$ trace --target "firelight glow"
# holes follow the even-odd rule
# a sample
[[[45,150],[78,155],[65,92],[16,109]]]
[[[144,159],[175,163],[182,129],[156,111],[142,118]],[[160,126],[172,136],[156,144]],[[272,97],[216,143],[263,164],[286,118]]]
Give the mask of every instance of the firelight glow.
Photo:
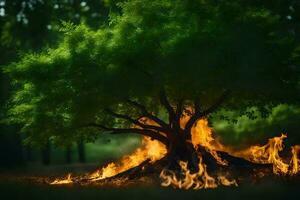
[[[220,165],[229,165],[228,161],[224,160],[218,155],[218,151],[224,151],[231,155],[245,159],[254,163],[265,164],[272,164],[273,168],[273,173],[277,175],[295,175],[299,173],[300,160],[298,158],[300,150],[300,145],[293,146],[291,149],[291,158],[289,163],[284,161],[284,159],[280,157],[279,152],[283,150],[283,140],[288,136],[285,134],[269,139],[268,143],[261,146],[255,145],[243,150],[233,150],[229,147],[224,146],[217,140],[214,137],[212,128],[208,126],[208,120],[204,118],[199,120],[192,128],[192,140],[191,142],[196,149],[201,146],[205,148],[216,160]],[[207,172],[207,168],[199,152],[199,162],[198,164],[199,170],[193,174],[187,167],[187,162],[179,161],[182,176],[179,177],[175,172],[167,169],[163,169],[160,174],[161,181],[162,181],[161,185],[166,187],[171,186],[175,188],[186,189],[192,189],[215,188],[219,185],[230,186],[236,186],[238,185],[236,180],[228,178],[223,174],[219,174],[214,177]],[[102,180],[116,175],[139,165],[146,160],[148,160],[152,163],[161,159],[167,154],[167,149],[163,144],[156,140],[152,140],[148,137],[143,137],[142,146],[134,151],[131,155],[124,156],[120,161],[111,163],[104,167],[90,174],[85,175],[85,179],[91,182]],[[72,184],[74,178],[70,174],[65,178],[53,180],[50,184]],[[189,118],[189,115],[182,115],[179,126],[184,127]],[[146,119],[142,119],[141,121],[146,124],[150,125],[154,123],[153,121]]]

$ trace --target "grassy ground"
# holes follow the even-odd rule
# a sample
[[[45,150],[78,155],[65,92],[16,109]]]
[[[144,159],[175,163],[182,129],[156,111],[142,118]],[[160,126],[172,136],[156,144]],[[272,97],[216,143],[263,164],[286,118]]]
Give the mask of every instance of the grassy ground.
[[[106,134],[94,142],[85,144],[86,158],[86,163],[96,163],[100,164],[109,160],[113,160],[118,159],[124,155],[132,152],[141,145],[141,139],[142,138],[128,135],[121,136],[123,137]],[[52,146],[51,164],[55,165],[60,164],[66,164],[65,152],[65,148],[61,147]],[[75,163],[78,161],[77,147],[74,144],[71,149],[72,158],[72,162]],[[40,152],[36,151],[34,156],[39,160],[40,156]]]
[[[126,188],[106,188],[86,186],[52,186],[44,184],[38,184],[28,181],[20,180],[20,177],[27,176],[60,177],[65,175],[70,172],[75,173],[83,173],[93,171],[110,160],[120,157],[123,153],[127,153],[139,145],[139,140],[129,138],[126,143],[120,140],[112,140],[106,146],[105,142],[101,141],[96,145],[87,145],[87,151],[89,156],[88,160],[93,162],[85,164],[80,164],[74,163],[70,165],[60,164],[55,164],[46,167],[36,163],[28,164],[16,169],[10,169],[0,172],[0,200],[20,199],[21,200],[28,199],[51,200],[62,199],[66,200],[70,199],[75,200],[95,199],[106,200],[118,199],[127,200],[154,200],[158,199],[171,200],[205,199],[209,200],[220,199],[224,200],[229,199],[256,200],[261,199],[265,200],[269,199],[276,200],[278,199],[295,200],[299,199],[300,180],[283,180],[279,178],[268,180],[264,180],[255,184],[246,184],[242,185],[237,188],[233,187],[227,188],[222,187],[211,190],[186,191],[169,188],[143,186]],[[131,146],[131,149],[127,149],[127,146]],[[111,153],[115,150],[115,154]]]
[[[118,189],[80,186],[53,186],[32,184],[23,182],[9,181],[0,181],[0,195],[2,200],[19,199],[47,199],[51,200],[58,199],[63,199],[65,200],[70,199],[74,200],[95,199],[111,200],[112,199],[146,200],[167,199],[177,200],[198,199],[206,199],[210,200],[217,199],[241,199],[245,200],[270,199],[274,200],[285,199],[299,199],[299,193],[300,185],[298,180],[297,182],[291,181],[266,181],[252,185],[243,185],[237,188],[233,187],[229,188],[219,188],[211,190],[188,191],[176,190],[171,188],[151,187],[119,188]]]

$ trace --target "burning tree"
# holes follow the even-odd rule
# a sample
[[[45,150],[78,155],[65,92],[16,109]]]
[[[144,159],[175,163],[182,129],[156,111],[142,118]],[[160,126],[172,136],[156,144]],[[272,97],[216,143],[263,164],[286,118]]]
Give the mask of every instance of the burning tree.
[[[203,163],[209,157],[214,158],[219,165],[228,163],[219,155],[227,149],[220,144],[211,144],[211,130],[206,131],[206,141],[195,142],[197,128],[208,128],[207,121],[213,113],[222,109],[233,109],[251,117],[251,113],[247,113],[247,108],[255,106],[265,117],[274,106],[284,103],[299,105],[299,27],[296,23],[296,14],[293,2],[279,1],[275,3],[256,1],[211,1],[132,0],[119,3],[117,11],[111,13],[109,19],[97,30],[93,30],[82,24],[77,26],[65,23],[62,29],[63,38],[55,48],[49,48],[41,52],[24,55],[20,61],[12,64],[5,69],[11,77],[15,88],[8,106],[9,122],[22,124],[22,131],[26,133],[31,141],[41,142],[50,137],[57,142],[63,142],[79,139],[92,140],[100,133],[122,134],[126,133],[143,135],[151,142],[158,141],[165,149],[164,155],[165,167],[175,170],[179,165],[190,173],[202,171],[201,176],[207,171],[198,163]],[[230,159],[238,155],[232,154]]]

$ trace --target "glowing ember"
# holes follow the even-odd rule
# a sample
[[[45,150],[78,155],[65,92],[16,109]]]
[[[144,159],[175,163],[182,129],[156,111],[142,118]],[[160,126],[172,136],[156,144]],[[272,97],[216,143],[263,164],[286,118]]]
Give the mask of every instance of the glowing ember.
[[[68,174],[66,178],[58,179],[57,179],[50,183],[50,184],[54,185],[65,184],[69,184],[73,183],[71,176],[71,174]]]

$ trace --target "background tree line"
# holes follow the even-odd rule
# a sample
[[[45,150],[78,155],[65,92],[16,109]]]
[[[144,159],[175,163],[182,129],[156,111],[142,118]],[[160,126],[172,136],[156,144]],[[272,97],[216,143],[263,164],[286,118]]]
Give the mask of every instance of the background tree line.
[[[131,47],[131,40],[126,40],[126,36],[130,35],[134,39],[141,39],[134,29],[135,22],[141,26],[152,27],[151,17],[157,17],[152,9],[142,8],[149,12],[144,13],[134,12],[130,12],[129,8],[135,8],[135,0],[132,4],[128,3],[128,7],[122,6],[128,16],[125,20],[118,24],[120,8],[117,3],[123,1],[83,1],[77,0],[55,1],[29,0],[27,1],[0,1],[0,10],[1,36],[0,55],[1,65],[5,66],[13,61],[18,61],[18,59],[29,52],[40,52],[47,47],[56,47],[64,39],[61,31],[70,35],[66,37],[74,48],[80,48],[80,37],[85,42],[93,41],[94,37],[98,37],[95,33],[102,28],[106,27],[109,21],[120,33],[120,44]],[[225,110],[219,114],[223,121],[214,120],[216,129],[223,135],[224,140],[230,143],[239,142],[251,138],[251,133],[260,132],[252,142],[256,142],[262,138],[266,138],[266,132],[269,131],[276,135],[275,131],[286,131],[297,132],[297,127],[289,122],[298,120],[299,108],[284,105],[268,110],[263,110],[254,106],[260,106],[254,101],[253,108],[248,108],[241,113],[234,111],[232,113]],[[270,27],[263,26],[268,32],[274,25],[276,32],[273,43],[281,47],[291,49],[299,42],[299,24],[296,22],[299,17],[299,2],[294,0],[284,1],[278,0],[271,2],[264,2],[254,1],[248,4],[249,8],[254,8],[249,15],[244,17],[254,21],[254,23],[247,21],[252,27],[251,32],[264,34],[266,33],[257,31],[260,22],[264,25],[270,25]],[[237,62],[252,62],[251,64],[260,66],[262,62],[270,64],[270,71],[273,64],[278,70],[281,66],[274,65],[274,56],[272,60],[261,56],[261,60],[253,59],[253,56],[260,56],[260,52],[255,52],[256,46],[251,46],[253,41],[258,42],[260,38],[252,37],[245,32],[250,27],[240,27],[240,31],[245,34],[240,36],[240,42],[253,48],[245,49],[245,55],[253,53],[252,57],[243,57],[244,54],[237,58]],[[190,48],[191,42],[183,40],[179,45],[174,47],[172,41],[180,40],[181,35],[165,44],[170,54],[170,58],[175,58],[174,61],[170,59],[180,71],[180,73],[185,73],[186,69],[180,69],[178,65],[182,64],[182,57],[176,55],[183,54],[192,60],[197,56],[198,49]],[[21,161],[21,143],[26,139],[17,134],[19,127],[13,126],[2,126],[3,145],[0,146],[5,149],[9,149],[8,146],[13,146],[14,156],[9,156],[17,161]],[[129,66],[133,64],[138,66],[138,61],[151,67],[152,61],[147,60],[147,57],[137,57],[137,62],[127,58],[138,56],[146,48],[140,45],[141,49],[135,48],[130,49],[126,52],[122,52],[122,49],[116,49],[116,56],[119,52],[120,57],[115,57],[125,64]],[[214,7],[209,7],[212,5],[222,5],[222,14],[230,19],[237,14],[232,11],[243,11],[243,7],[233,1],[228,1],[228,5],[221,0],[207,1],[209,6],[207,14],[211,14]],[[9,79],[3,74],[1,74],[1,105],[4,110],[11,89]],[[45,164],[49,163],[50,142],[41,142],[43,145],[43,160]],[[180,84],[174,73],[173,69],[169,67],[170,72],[174,74],[175,90],[173,90],[178,92],[171,93],[173,97],[179,94],[183,89],[184,84]],[[258,88],[265,83],[263,79],[248,79],[244,82],[249,81],[247,87]],[[83,146],[80,138],[77,140],[79,148],[80,160],[84,162]],[[82,59],[82,63],[94,64],[84,60],[86,51],[78,52],[78,59]],[[294,101],[297,97],[274,96],[274,99],[280,99],[279,102],[284,99]],[[171,33],[179,27],[178,31],[182,31],[179,26],[174,26],[167,18],[166,23],[170,23],[169,27]],[[70,162],[70,146],[65,141],[66,149],[66,160]],[[229,123],[224,122],[229,115],[232,118],[236,118],[238,123]],[[215,52],[205,52],[202,48],[200,50],[207,54],[207,63],[212,62],[211,55]],[[216,27],[207,25],[207,31],[218,34],[215,30]],[[155,43],[149,43],[147,50],[144,55],[151,54],[152,50],[151,45]],[[273,123],[268,123],[268,120],[283,124],[276,128]],[[161,2],[162,7],[168,7],[169,1]],[[239,48],[239,43],[231,44],[234,50]],[[155,8],[156,4],[145,1],[145,5],[149,5]],[[142,36],[152,39],[152,30],[148,29],[151,34]],[[218,39],[226,45],[226,38],[218,37]],[[224,29],[228,28],[228,24],[221,22],[220,23]],[[140,17],[151,20],[142,22],[137,19]],[[267,119],[263,117],[264,113],[272,113]],[[241,77],[247,77],[247,67]],[[118,110],[128,111],[128,108],[115,108]],[[173,21],[179,25],[186,24],[179,21]],[[128,76],[139,81],[140,77]],[[193,86],[188,92],[193,92],[196,86]],[[181,10],[179,5],[178,12],[185,12],[184,8]],[[297,74],[286,74],[293,78]],[[176,49],[175,54],[172,54],[172,47]],[[77,112],[84,112],[85,106]],[[122,57],[124,53],[129,55],[126,58]],[[296,50],[294,60],[298,59]],[[258,112],[262,113],[262,117],[258,117]],[[247,115],[247,118],[240,117],[240,115]],[[287,40],[281,40],[280,36],[284,37]],[[291,38],[296,42],[291,44]],[[177,51],[179,46],[183,50]],[[250,123],[249,119],[256,119]],[[136,85],[134,79],[131,83]],[[196,12],[192,8],[190,12]],[[50,55],[56,58],[56,54]],[[282,113],[282,115],[278,115],[278,111]],[[104,29],[103,35],[107,34]],[[169,83],[174,84],[172,79]],[[287,92],[282,90],[283,95]],[[187,55],[183,53],[186,49]],[[101,114],[99,116],[106,120]],[[187,1],[192,4],[194,1]],[[254,10],[257,7],[262,9]],[[84,25],[75,26],[81,23]],[[166,30],[166,37],[169,37]],[[227,61],[220,59],[220,62]],[[208,40],[208,45],[212,42]],[[279,89],[274,86],[274,90]],[[140,88],[135,88],[138,92]],[[11,145],[6,141],[11,141]],[[293,137],[297,138],[296,133]],[[238,2],[242,5],[244,2]],[[227,70],[226,74],[231,72]],[[217,25],[220,21],[216,21]],[[148,104],[152,107],[156,106]],[[274,73],[275,76],[279,75]],[[283,120],[282,116],[285,116]]]
[[[83,22],[94,28],[100,27],[109,12],[108,7],[112,1],[87,0],[89,1],[75,0],[53,0],[49,1],[43,0],[0,0],[0,64],[1,68],[13,61],[17,60],[22,54],[33,51],[39,51],[44,45],[52,46],[60,39],[60,29],[64,21],[76,24]],[[27,136],[20,136],[18,127],[0,124],[0,166],[7,166],[20,164],[24,161],[32,159],[31,146],[23,147],[24,140]],[[0,70],[0,114],[2,119],[4,118],[5,108],[11,89],[10,79]],[[42,160],[44,164],[50,164],[50,149],[51,144],[47,143],[42,147]],[[77,142],[78,147],[79,161],[84,162],[85,160],[84,145],[81,140]],[[69,145],[66,149],[66,161],[71,162],[71,150]]]

